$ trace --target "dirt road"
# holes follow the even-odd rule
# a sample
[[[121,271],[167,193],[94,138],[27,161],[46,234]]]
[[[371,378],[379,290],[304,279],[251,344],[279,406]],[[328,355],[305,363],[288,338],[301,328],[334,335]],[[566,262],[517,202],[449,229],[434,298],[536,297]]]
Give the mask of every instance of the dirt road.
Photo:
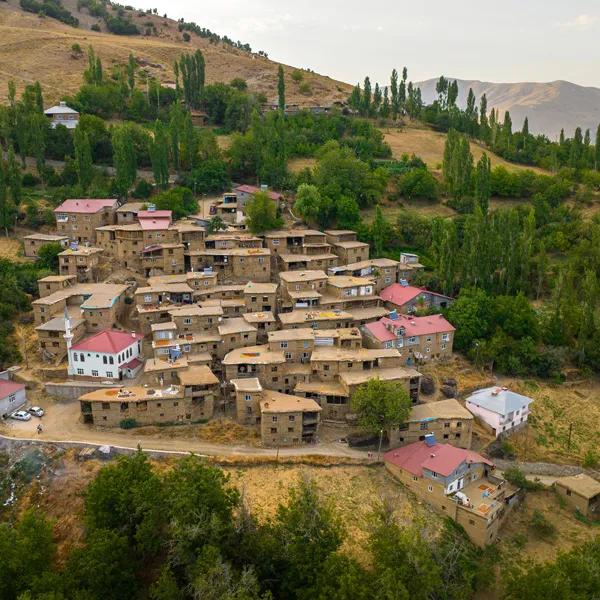
[[[177,427],[162,427],[158,433],[141,435],[136,429],[128,430],[102,428],[86,425],[80,422],[79,402],[58,402],[47,405],[43,401],[39,404],[45,408],[46,414],[41,420],[35,417],[26,423],[9,419],[0,425],[0,436],[14,439],[28,439],[59,443],[75,442],[85,445],[106,445],[130,449],[134,449],[139,446],[148,451],[157,451],[177,453],[192,453],[214,456],[300,456],[315,455],[369,460],[366,452],[351,449],[345,443],[334,442],[290,448],[263,448],[249,445],[242,442],[228,445],[215,443],[197,438],[177,437]],[[42,423],[43,431],[38,434],[35,427]]]

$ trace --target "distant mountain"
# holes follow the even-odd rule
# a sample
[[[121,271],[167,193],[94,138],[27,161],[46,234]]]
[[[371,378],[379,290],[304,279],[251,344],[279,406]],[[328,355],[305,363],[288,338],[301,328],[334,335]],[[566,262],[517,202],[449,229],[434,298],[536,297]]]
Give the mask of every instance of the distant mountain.
[[[593,139],[600,120],[600,88],[584,87],[565,81],[556,81],[545,83],[526,82],[518,83],[497,83],[457,79],[459,90],[458,104],[464,108],[469,88],[473,89],[479,104],[479,98],[485,93],[487,97],[489,110],[494,107],[499,109],[502,117],[506,109],[510,112],[514,129],[520,129],[525,117],[529,117],[529,128],[532,133],[543,133],[552,139],[557,139],[562,127],[567,135],[571,136],[577,126],[590,129]],[[437,79],[431,79],[419,83],[424,101],[430,104],[437,96],[435,89]]]

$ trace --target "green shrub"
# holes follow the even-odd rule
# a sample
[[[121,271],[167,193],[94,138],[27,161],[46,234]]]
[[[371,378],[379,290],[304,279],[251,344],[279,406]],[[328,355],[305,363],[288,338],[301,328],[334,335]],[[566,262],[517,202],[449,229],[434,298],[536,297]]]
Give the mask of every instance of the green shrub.
[[[539,490],[543,487],[539,483],[528,480],[525,475],[517,465],[510,467],[504,471],[504,478],[510,483],[516,487],[529,491],[534,491]]]
[[[137,421],[133,418],[127,418],[122,420],[121,420],[119,424],[119,427],[125,430],[132,429],[136,427],[138,427],[138,425]]]
[[[93,25],[92,23],[91,29],[92,31],[99,32],[101,31],[101,28],[99,24],[98,23],[94,23]]]
[[[554,525],[547,520],[540,510],[534,510],[529,526],[536,536],[542,538],[552,538],[556,533],[556,529]]]
[[[599,460],[598,454],[595,450],[590,448],[585,454],[581,465],[585,468],[594,468],[598,466]]]
[[[190,34],[187,32],[183,32],[183,33],[182,37],[184,42],[189,42],[191,38]]]
[[[300,93],[305,94],[307,95],[311,93],[311,89],[310,85],[306,82],[304,82],[300,84],[299,89]]]
[[[292,80],[298,83],[302,82],[304,76],[302,72],[299,70],[294,70],[291,76]]]
[[[41,180],[36,176],[31,173],[25,173],[22,178],[22,185],[25,187],[35,187],[35,186],[40,184]]]
[[[132,193],[132,197],[136,199],[146,199],[150,197],[153,190],[153,186],[147,181],[141,178],[137,183],[135,188]]]

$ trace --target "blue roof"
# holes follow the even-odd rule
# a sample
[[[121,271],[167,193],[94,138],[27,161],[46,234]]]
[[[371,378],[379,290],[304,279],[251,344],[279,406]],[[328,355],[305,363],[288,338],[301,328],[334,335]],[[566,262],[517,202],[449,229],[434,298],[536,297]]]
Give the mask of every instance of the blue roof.
[[[522,409],[529,405],[534,400],[526,396],[511,391],[506,388],[494,386],[476,391],[472,395],[467,398],[467,402],[471,402],[498,414],[503,415]]]

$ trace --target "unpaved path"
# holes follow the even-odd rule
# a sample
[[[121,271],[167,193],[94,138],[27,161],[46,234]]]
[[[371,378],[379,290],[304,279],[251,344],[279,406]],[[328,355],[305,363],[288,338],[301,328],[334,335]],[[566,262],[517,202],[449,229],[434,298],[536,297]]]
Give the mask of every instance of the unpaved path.
[[[140,446],[145,450],[175,453],[192,453],[214,456],[323,456],[369,460],[366,452],[349,448],[346,443],[334,442],[288,448],[264,448],[248,445],[243,443],[226,445],[196,438],[172,436],[177,427],[164,428],[164,433],[142,435],[134,429],[128,431],[117,429],[102,428],[86,425],[80,422],[79,402],[60,402],[49,404],[41,400],[39,404],[45,408],[47,414],[40,420],[34,417],[29,422],[22,422],[9,419],[0,425],[0,436],[9,439],[37,440],[52,443],[63,444],[74,443],[84,445],[107,445],[127,449],[134,449]],[[35,429],[41,421],[43,430],[39,435]]]

